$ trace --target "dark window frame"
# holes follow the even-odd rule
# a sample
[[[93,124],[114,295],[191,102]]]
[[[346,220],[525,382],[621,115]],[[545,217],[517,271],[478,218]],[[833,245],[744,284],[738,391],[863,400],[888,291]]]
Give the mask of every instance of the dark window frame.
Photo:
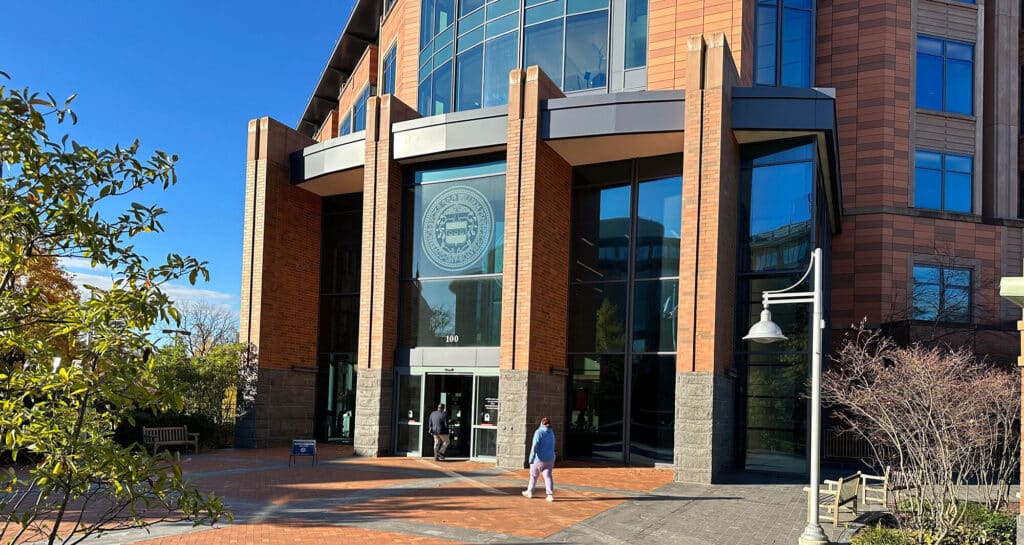
[[[807,73],[808,88],[815,86],[816,28],[816,19],[817,11],[816,1],[810,1],[810,8],[793,5],[787,5],[787,0],[759,0],[755,3],[754,46],[754,85],[761,86],[783,87],[783,77],[784,39],[786,30],[785,19],[786,10],[796,10],[809,13],[810,26],[807,30],[809,47]],[[775,10],[774,43],[773,49],[774,61],[774,74],[771,82],[758,81],[758,40],[757,34],[760,27],[760,12],[762,7],[771,7]]]
[[[975,86],[977,48],[977,44],[948,38],[918,33],[915,54],[915,108],[928,111],[935,111],[975,117],[977,90]],[[950,110],[949,99],[947,95],[949,65],[951,61],[956,62],[968,62],[971,69],[971,76],[968,80],[970,84],[970,112],[963,112]],[[921,93],[921,56],[925,56],[939,59],[941,64],[941,74],[939,84],[941,88],[941,104],[938,110],[919,104]],[[939,56],[929,53],[920,51],[921,38],[941,42],[943,53]],[[947,52],[949,43],[970,47],[971,53],[969,60],[949,56]]]
[[[957,266],[923,262],[914,262],[911,268],[911,303],[910,307],[911,319],[919,321],[942,323],[972,324],[974,319],[974,311],[973,313],[975,273],[974,268],[967,266]],[[937,286],[939,300],[934,306],[935,318],[919,318],[916,310],[919,291],[919,286]],[[966,315],[951,315],[947,307],[948,299],[947,292],[952,290],[965,290],[967,299],[964,306]],[[916,272],[918,268],[936,270],[938,282],[918,282]],[[967,272],[968,280],[966,285],[950,284],[947,279],[947,272]]]
[[[915,159],[914,170],[915,174],[914,195],[914,208],[946,211],[971,214],[973,210],[974,182],[974,156],[921,148],[916,148],[915,153]],[[917,205],[917,194],[921,188],[917,181],[921,178],[918,174],[918,169],[939,173],[940,181],[939,193],[940,197],[940,206],[936,208]],[[947,173],[958,174],[965,174],[969,176],[968,192],[969,198],[966,210],[954,208],[947,202]],[[941,166],[937,169],[928,166],[919,166],[916,154],[920,152],[938,154]],[[970,171],[951,170],[947,168],[947,160],[950,156],[956,158],[967,159],[971,162]]]

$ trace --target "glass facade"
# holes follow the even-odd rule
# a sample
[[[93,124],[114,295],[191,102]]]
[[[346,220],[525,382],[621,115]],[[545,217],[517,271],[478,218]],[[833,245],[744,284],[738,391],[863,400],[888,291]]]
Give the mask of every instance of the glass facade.
[[[932,265],[914,264],[913,271],[912,315],[914,320],[920,320],[965,323],[971,322],[971,302],[972,270],[965,268]]]
[[[755,35],[755,84],[761,85],[795,87],[809,87],[813,84],[814,36],[814,23],[815,5],[814,0],[757,0]]]
[[[539,65],[549,77],[567,93],[607,87],[609,31],[608,0],[527,0],[522,4],[516,0],[427,0],[422,3],[418,100],[417,109],[424,116],[507,104],[508,72],[519,66]],[[631,0],[627,48],[630,52],[627,63],[646,63],[646,0]]]
[[[504,222],[505,161],[499,160],[416,170],[409,175],[403,203],[402,281],[400,346],[408,348],[446,346],[476,347],[500,345],[501,299]]]
[[[318,367],[315,436],[322,441],[334,440],[350,443],[354,430],[357,338],[359,318],[359,297],[361,268],[362,206],[361,193],[324,198],[322,207],[321,240],[320,303],[318,331]]]
[[[574,169],[568,343],[570,379],[567,440],[567,455],[646,465],[672,461],[674,418],[674,388],[681,225],[682,155],[666,156],[585,166]]]
[[[798,140],[743,146],[741,167],[736,360],[742,386],[738,407],[739,440],[745,452],[745,466],[749,469],[798,473],[806,470],[807,408],[804,398],[809,362],[810,305],[778,305],[772,307],[772,318],[790,338],[786,341],[772,344],[749,343],[741,340],[749,327],[760,319],[762,291],[786,288],[801,278],[807,267],[813,246],[822,244],[827,255],[828,234],[823,231],[825,208],[820,194],[815,190],[818,177],[814,141]]]
[[[918,108],[956,113],[973,116],[974,45],[950,40],[918,35],[917,40],[917,51],[916,104]]]
[[[972,208],[973,157],[917,149],[915,156],[914,207],[970,213]]]

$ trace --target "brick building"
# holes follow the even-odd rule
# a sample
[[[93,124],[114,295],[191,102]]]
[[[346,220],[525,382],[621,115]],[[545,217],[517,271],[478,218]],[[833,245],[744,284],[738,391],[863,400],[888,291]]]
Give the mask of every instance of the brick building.
[[[1019,169],[1019,6],[1016,2],[762,0],[358,0],[295,129],[264,117],[249,124],[241,338],[258,346],[261,366],[254,409],[239,427],[239,445],[275,445],[296,437],[353,442],[358,454],[431,456],[433,447],[423,421],[438,402],[447,404],[454,440],[448,455],[493,461],[501,467],[523,467],[530,437],[541,416],[551,416],[562,456],[635,465],[670,464],[678,480],[707,482],[731,467],[798,472],[806,469],[807,407],[801,396],[808,367],[809,308],[776,307],[773,314],[791,339],[780,345],[748,346],[740,338],[760,312],[760,293],[799,280],[815,247],[824,248],[831,340],[861,318],[908,339],[953,339],[997,355],[1015,354],[1015,311],[997,297],[999,278],[1022,270]]]

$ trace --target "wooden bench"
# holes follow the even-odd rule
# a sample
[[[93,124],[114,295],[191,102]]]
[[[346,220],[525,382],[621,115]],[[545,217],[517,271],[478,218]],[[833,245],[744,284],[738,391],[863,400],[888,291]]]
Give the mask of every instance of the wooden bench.
[[[831,515],[833,526],[837,528],[840,509],[844,509],[853,513],[857,514],[857,503],[860,495],[861,472],[841,478],[836,481],[824,480],[824,487],[819,489],[819,507],[824,507],[827,513]],[[806,486],[804,491],[810,491]]]
[[[145,446],[152,447],[154,456],[161,446],[185,445],[192,445],[196,453],[198,453],[198,433],[189,433],[186,426],[178,426],[174,427],[143,427],[143,442]]]

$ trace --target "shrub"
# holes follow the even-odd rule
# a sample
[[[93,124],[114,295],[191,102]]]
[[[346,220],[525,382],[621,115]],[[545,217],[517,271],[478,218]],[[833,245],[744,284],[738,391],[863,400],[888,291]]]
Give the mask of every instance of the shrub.
[[[224,424],[215,422],[209,417],[199,414],[183,414],[179,412],[173,411],[155,415],[150,412],[137,412],[134,416],[134,425],[127,421],[122,422],[118,427],[115,433],[115,440],[123,446],[128,446],[134,443],[143,444],[142,427],[188,426],[189,432],[199,433],[199,440],[201,448],[221,448],[233,446],[233,424]]]
[[[851,539],[850,545],[908,545],[914,542],[907,540],[899,529],[887,528],[880,526],[865,527]]]

